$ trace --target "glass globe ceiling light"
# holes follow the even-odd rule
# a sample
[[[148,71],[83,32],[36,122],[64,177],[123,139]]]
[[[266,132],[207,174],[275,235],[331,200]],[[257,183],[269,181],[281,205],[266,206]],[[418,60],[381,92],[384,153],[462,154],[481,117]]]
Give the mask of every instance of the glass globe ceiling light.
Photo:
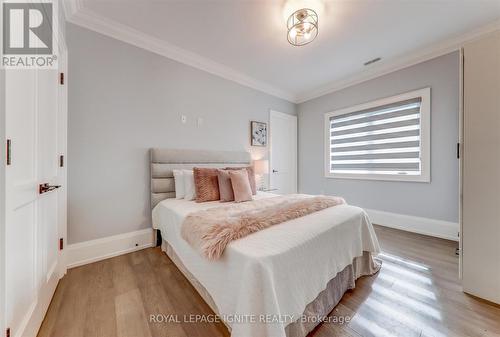
[[[298,10],[291,14],[287,21],[287,26],[288,32],[287,37],[289,43],[295,46],[300,46],[305,45],[311,42],[315,39],[318,34],[318,17],[317,13],[313,10],[308,8],[304,8]]]

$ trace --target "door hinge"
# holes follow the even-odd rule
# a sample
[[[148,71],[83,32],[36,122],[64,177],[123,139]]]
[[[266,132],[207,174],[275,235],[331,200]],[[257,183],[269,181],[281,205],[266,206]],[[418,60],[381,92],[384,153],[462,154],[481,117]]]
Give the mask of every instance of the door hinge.
[[[457,154],[457,159],[460,159],[460,143],[457,143],[457,151],[456,156]]]
[[[7,165],[11,165],[11,147],[12,143],[10,139],[7,139],[6,150],[6,163]]]
[[[61,238],[59,240],[59,250],[63,250],[64,248],[64,240],[65,239]]]
[[[10,329],[11,328],[7,328],[6,331],[6,337],[10,337],[11,336]]]
[[[64,73],[60,73],[59,76],[59,83],[60,85],[64,85]]]
[[[59,158],[59,167],[64,167],[64,155],[60,155]]]

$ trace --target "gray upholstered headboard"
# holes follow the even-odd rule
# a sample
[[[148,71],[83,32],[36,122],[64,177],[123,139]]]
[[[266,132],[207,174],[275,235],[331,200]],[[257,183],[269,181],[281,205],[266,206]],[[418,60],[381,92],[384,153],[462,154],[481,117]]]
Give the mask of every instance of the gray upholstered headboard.
[[[172,149],[152,148],[150,152],[151,178],[151,206],[152,208],[162,200],[175,197],[175,186],[173,176],[173,169],[191,169],[194,167],[226,167],[246,165],[251,165],[251,154],[247,152],[219,151],[193,150]]]

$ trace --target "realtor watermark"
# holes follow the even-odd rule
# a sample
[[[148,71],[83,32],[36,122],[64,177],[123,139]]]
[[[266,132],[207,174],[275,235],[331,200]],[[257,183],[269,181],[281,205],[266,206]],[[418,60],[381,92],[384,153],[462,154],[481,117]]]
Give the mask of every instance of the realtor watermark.
[[[1,0],[2,32],[2,44],[1,67],[7,69],[57,69],[57,41],[58,39],[57,0]]]
[[[351,316],[335,315],[330,316],[314,315],[300,315],[296,316],[292,315],[233,315],[197,314],[187,314],[183,315],[171,314],[149,314],[149,323],[156,323],[164,324],[175,323],[189,323],[193,324],[208,323],[215,323],[224,322],[232,324],[244,323],[245,324],[280,324],[287,325],[294,322],[299,321],[302,323],[330,323],[343,325],[344,324],[348,324],[351,320]]]

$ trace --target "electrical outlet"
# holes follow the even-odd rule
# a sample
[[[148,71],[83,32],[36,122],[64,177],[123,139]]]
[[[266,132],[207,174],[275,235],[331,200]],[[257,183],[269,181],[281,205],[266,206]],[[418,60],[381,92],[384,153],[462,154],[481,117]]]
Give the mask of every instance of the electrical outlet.
[[[185,115],[181,115],[181,120],[182,124],[186,124],[187,122],[187,116]]]

